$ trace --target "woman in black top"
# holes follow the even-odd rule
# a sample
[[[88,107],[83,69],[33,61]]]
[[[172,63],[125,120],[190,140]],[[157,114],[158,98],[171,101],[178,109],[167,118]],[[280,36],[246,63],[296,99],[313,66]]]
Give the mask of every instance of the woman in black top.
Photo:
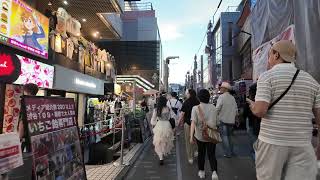
[[[190,136],[191,116],[192,108],[195,106],[199,105],[200,103],[197,97],[196,98],[196,94],[195,90],[191,89],[188,89],[186,93],[187,99],[183,104],[181,110],[179,121],[181,126],[184,124],[185,139],[186,145],[186,149],[188,161],[191,164],[193,164],[194,154],[195,153],[197,148],[196,145],[192,144],[190,144]]]

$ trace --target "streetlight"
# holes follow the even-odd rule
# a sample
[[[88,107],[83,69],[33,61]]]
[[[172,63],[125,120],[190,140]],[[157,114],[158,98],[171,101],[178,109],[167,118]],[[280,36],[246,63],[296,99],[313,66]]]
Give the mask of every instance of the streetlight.
[[[169,91],[168,90],[169,85],[168,87],[169,72],[169,68],[170,60],[173,59],[177,59],[180,57],[178,56],[168,56],[165,61],[164,74],[164,81],[165,91]]]

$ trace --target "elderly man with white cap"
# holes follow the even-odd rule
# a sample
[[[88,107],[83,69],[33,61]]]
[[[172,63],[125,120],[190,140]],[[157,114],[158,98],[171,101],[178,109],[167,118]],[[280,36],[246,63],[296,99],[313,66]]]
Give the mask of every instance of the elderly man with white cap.
[[[224,152],[224,156],[228,158],[231,158],[234,153],[233,150],[233,145],[231,139],[231,135],[233,127],[235,124],[235,120],[238,113],[237,102],[236,104],[235,98],[228,92],[233,89],[232,88],[230,84],[224,81],[221,85],[220,90],[222,94],[223,95],[220,95],[217,101],[218,120],[220,121],[220,128],[223,144]]]
[[[318,124],[320,124],[320,84],[308,73],[298,69],[294,66],[296,49],[293,43],[285,40],[281,40],[273,45],[269,53],[269,58],[268,62],[271,69],[261,75],[258,80],[256,97],[254,102],[248,99],[252,112],[257,116],[262,118],[259,137],[254,146],[256,153],[256,162],[257,180],[316,180],[317,170],[317,165],[316,156],[313,148],[311,142],[313,126],[312,125],[312,117],[315,116]]]

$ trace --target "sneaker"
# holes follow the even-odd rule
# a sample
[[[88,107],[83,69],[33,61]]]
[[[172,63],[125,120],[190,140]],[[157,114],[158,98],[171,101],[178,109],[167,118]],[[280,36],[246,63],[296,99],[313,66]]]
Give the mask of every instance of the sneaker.
[[[197,151],[195,152],[194,153],[194,157],[198,157],[198,151]]]
[[[215,170],[212,175],[212,180],[218,180],[218,176]]]
[[[194,161],[192,160],[194,159],[190,159],[188,160],[189,164],[191,164],[192,165]]]
[[[198,173],[198,176],[202,179],[206,178],[205,177],[205,171],[201,171],[201,169]]]

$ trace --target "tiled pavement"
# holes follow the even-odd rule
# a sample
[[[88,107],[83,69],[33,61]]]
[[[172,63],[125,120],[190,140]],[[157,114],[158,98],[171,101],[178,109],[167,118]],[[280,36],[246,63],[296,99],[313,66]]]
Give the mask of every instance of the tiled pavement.
[[[114,163],[108,163],[110,164],[102,165],[86,165],[86,169],[87,177],[88,180],[112,180],[116,178],[124,168],[124,166],[115,166]],[[130,162],[131,160],[137,152],[141,148],[142,144],[136,144],[138,145],[134,146],[126,156],[124,156],[124,162]],[[119,160],[115,162],[118,163],[121,161]]]

